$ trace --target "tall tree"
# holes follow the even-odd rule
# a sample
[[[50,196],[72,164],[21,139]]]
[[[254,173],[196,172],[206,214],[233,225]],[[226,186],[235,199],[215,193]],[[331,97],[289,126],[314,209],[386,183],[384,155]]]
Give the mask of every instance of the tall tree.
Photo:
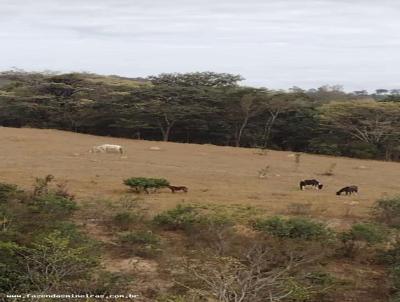
[[[234,139],[234,144],[237,148],[241,145],[241,141],[245,130],[252,118],[253,118],[260,114],[265,110],[264,101],[266,90],[244,87],[233,89],[228,91],[224,91],[221,97],[223,100],[223,107],[222,111],[224,116],[223,117],[230,126]]]
[[[266,114],[264,125],[264,129],[262,139],[262,147],[267,148],[269,144],[272,129],[280,115],[285,112],[296,110],[307,97],[304,93],[300,92],[293,92],[289,93],[280,91],[276,92],[272,92],[263,95],[263,100],[262,102],[264,106]]]
[[[321,107],[321,120],[325,126],[337,131],[350,135],[354,139],[386,149],[386,158],[390,157],[389,150],[390,146],[400,139],[400,104],[393,102],[357,101],[349,101],[347,102],[332,102]]]
[[[168,141],[170,137],[172,129],[180,122],[187,122],[193,118],[206,113],[212,110],[212,108],[207,108],[204,103],[207,96],[203,90],[191,87],[171,86],[160,85],[152,87],[145,87],[136,89],[132,94],[132,98],[137,101],[135,103],[138,109],[139,114],[148,126],[156,127],[161,131],[163,141]]]

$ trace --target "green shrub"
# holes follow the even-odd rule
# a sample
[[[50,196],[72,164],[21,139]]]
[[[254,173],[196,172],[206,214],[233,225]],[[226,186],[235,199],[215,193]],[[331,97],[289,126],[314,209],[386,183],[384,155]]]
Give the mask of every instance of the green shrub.
[[[37,212],[50,215],[56,217],[64,217],[70,215],[73,211],[77,209],[77,205],[75,201],[71,200],[71,199],[49,193],[49,194],[40,195],[34,199],[30,205],[33,212]]]
[[[393,246],[393,247],[388,250],[381,251],[381,252],[378,256],[378,260],[380,260],[380,263],[386,265],[389,271],[389,275],[393,291],[393,295],[391,301],[395,302],[400,301],[400,267],[400,242],[398,239]]]
[[[289,299],[288,301],[296,302],[311,301],[315,293],[313,293],[312,288],[301,283],[293,278],[288,278],[285,282],[285,287],[289,293],[288,297]]]
[[[383,223],[389,226],[389,227],[400,228],[400,196],[396,196],[396,197],[381,199],[377,201],[374,207],[373,212],[375,218],[378,222]]]
[[[388,238],[388,233],[386,229],[382,226],[371,223],[360,223],[352,225],[350,230],[340,233],[339,237],[342,243],[342,247],[338,250],[342,256],[347,257],[353,258],[361,252],[366,250],[367,247],[379,243],[383,242]]]
[[[92,246],[87,243],[76,247],[68,236],[64,236],[58,230],[37,239],[30,246],[19,246],[14,243],[0,244],[0,291],[5,292],[18,289],[22,291],[50,291],[60,289],[67,285],[69,281],[81,280],[86,278],[99,263],[98,259],[92,252]]]
[[[146,258],[153,257],[157,255],[161,252],[160,245],[160,238],[156,235],[149,231],[140,230],[138,231],[122,233],[118,235],[118,240],[120,245],[131,254]]]
[[[341,233],[340,237],[344,241],[352,240],[355,241],[363,241],[369,244],[373,244],[382,242],[386,240],[388,235],[386,230],[381,226],[376,224],[370,223],[359,223],[353,225],[349,231]]]
[[[131,232],[123,233],[119,234],[119,241],[124,244],[144,244],[157,245],[161,242],[160,241],[159,237],[150,231],[134,231],[136,232]]]
[[[0,183],[0,203],[3,202],[7,202],[10,196],[15,193],[17,192],[17,186],[15,185],[4,183]]]
[[[274,236],[284,238],[295,238],[307,240],[316,240],[331,237],[332,233],[327,227],[320,223],[315,222],[305,218],[294,218],[284,219],[280,217],[275,216],[270,218],[257,220],[253,225],[253,229],[260,231],[265,232]]]
[[[124,180],[124,184],[128,186],[138,192],[144,191],[149,194],[148,188],[152,188],[156,189],[169,186],[169,182],[165,179],[139,177],[135,177],[133,178],[129,178]]]
[[[178,205],[172,209],[159,214],[154,217],[153,222],[157,225],[161,226],[166,229],[173,230],[187,230],[200,221],[200,217],[199,213],[195,207],[191,206]]]
[[[315,271],[309,273],[305,276],[306,278],[311,284],[316,285],[325,286],[329,286],[335,283],[336,281],[335,277],[333,277],[330,273],[323,271]]]
[[[380,253],[378,257],[381,263],[392,266],[400,266],[400,242],[398,239],[393,246],[393,247],[388,250],[385,250]]]
[[[49,187],[50,183],[54,180],[54,176],[50,174],[43,178],[37,178],[36,177],[33,191],[33,195],[35,196],[39,196],[43,194],[48,194],[50,189]]]
[[[132,276],[127,273],[115,272],[111,272],[103,270],[99,270],[89,278],[84,280],[78,280],[73,283],[71,281],[72,287],[75,292],[82,293],[90,293],[96,295],[117,295],[123,293],[129,286],[132,281]],[[123,301],[123,299],[112,299],[109,301]],[[83,299],[82,302],[91,302],[96,300],[87,300]]]
[[[117,226],[120,230],[128,230],[133,226],[139,222],[141,221],[142,217],[140,214],[132,212],[120,212],[122,213],[118,213],[112,218],[113,225]]]
[[[22,289],[27,281],[27,275],[25,278],[22,274],[21,269],[21,264],[16,252],[22,248],[14,242],[8,242],[0,241],[0,293],[8,292],[17,288]]]

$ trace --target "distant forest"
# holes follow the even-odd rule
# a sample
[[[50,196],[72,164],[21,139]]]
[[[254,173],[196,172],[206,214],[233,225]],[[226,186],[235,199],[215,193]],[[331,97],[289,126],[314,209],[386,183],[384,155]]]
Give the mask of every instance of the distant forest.
[[[60,74],[54,73],[34,73],[15,70],[0,73],[0,126],[12,127],[52,128],[99,135],[153,140],[263,148],[373,159],[400,160],[400,89],[377,89],[372,95],[365,91],[344,92],[339,86],[327,86],[306,90],[294,87],[286,91],[248,87],[239,84],[244,79],[238,75],[208,72],[162,74],[144,79],[81,73]]]

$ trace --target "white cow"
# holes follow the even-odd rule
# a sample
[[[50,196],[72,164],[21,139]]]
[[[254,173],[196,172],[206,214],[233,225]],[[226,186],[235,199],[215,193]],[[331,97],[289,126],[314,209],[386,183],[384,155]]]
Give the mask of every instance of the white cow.
[[[93,153],[118,153],[123,154],[123,150],[122,146],[118,145],[106,144],[102,144],[104,145],[95,146],[91,148],[90,152]]]

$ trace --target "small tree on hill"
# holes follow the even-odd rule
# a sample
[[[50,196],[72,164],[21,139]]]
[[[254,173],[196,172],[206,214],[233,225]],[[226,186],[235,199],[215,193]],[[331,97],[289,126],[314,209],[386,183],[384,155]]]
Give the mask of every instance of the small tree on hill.
[[[133,178],[129,178],[124,180],[124,184],[135,190],[137,192],[146,191],[144,192],[149,193],[148,189],[156,189],[169,186],[169,182],[165,179],[139,177],[135,177]]]
[[[244,80],[240,75],[235,75],[226,73],[204,72],[194,72],[192,73],[163,73],[159,75],[155,76],[150,76],[148,79],[155,85],[167,85],[171,86],[194,87],[211,87],[216,88],[237,86],[237,82]]]

